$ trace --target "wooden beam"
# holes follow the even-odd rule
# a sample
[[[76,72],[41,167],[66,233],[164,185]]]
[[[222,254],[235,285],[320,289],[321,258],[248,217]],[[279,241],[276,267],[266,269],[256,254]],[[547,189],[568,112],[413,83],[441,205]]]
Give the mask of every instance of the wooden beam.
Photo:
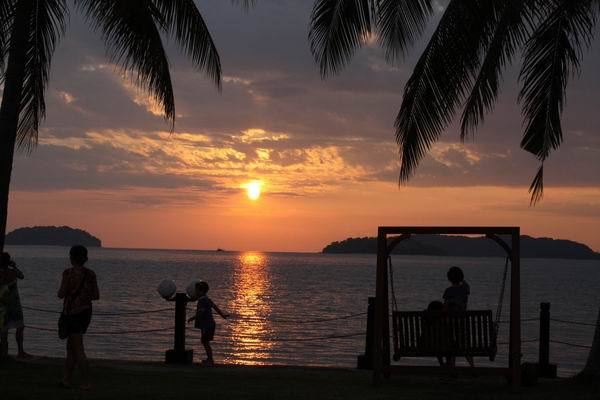
[[[519,227],[493,226],[484,227],[460,226],[447,226],[427,227],[423,226],[403,227],[383,226],[378,228],[380,232],[386,235],[401,234],[448,234],[479,235],[493,234],[502,235],[511,235],[519,231]]]

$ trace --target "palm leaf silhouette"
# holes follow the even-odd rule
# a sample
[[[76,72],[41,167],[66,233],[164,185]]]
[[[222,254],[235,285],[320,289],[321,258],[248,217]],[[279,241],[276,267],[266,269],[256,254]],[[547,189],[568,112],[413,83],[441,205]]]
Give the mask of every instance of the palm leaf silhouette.
[[[522,148],[533,154],[543,163],[553,150],[557,149],[563,141],[561,122],[561,115],[564,105],[568,80],[571,75],[579,72],[580,62],[585,48],[589,46],[595,21],[591,0],[581,0],[575,1],[561,0],[553,2],[549,14],[533,33],[526,45],[523,64],[520,76],[523,86],[518,99],[523,103],[523,113],[527,124],[521,144]],[[539,201],[543,190],[543,165],[536,175],[530,189],[532,193],[532,203]]]
[[[371,32],[371,25],[370,4],[368,0],[316,0],[311,17],[311,28],[309,34],[309,38],[311,50],[320,68],[322,77],[337,73],[351,58],[355,50],[365,42]]]
[[[493,2],[483,2],[475,0],[463,0],[450,3],[431,39],[417,63],[411,76],[406,85],[402,104],[396,120],[396,139],[400,149],[401,160],[400,181],[405,182],[410,178],[420,161],[451,121],[457,109],[472,86],[475,75],[480,65],[481,52],[488,46],[488,32],[492,29],[496,10]]]
[[[592,40],[600,6],[600,0],[450,0],[433,34],[405,86],[403,100],[395,122],[396,138],[401,159],[399,179],[402,184],[408,181],[423,158],[461,110],[461,141],[472,135],[493,108],[500,92],[503,72],[517,54],[524,52],[520,80],[522,86],[519,97],[525,119],[525,129],[521,147],[533,154],[543,163],[554,149],[559,147],[563,139],[560,121],[569,77],[578,74],[581,61]],[[309,37],[313,54],[323,77],[338,72],[347,64],[358,47],[364,45],[367,36],[376,32],[387,60],[391,62],[406,54],[412,43],[421,35],[432,12],[433,2],[422,0],[346,0],[315,0]],[[540,201],[543,188],[543,165],[537,173],[531,187],[532,205]]]

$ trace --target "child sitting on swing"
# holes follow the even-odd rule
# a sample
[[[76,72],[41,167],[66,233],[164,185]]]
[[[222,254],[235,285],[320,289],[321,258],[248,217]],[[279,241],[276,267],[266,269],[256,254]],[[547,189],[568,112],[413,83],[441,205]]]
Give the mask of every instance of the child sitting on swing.
[[[470,293],[470,287],[464,279],[464,274],[461,268],[454,266],[447,271],[447,277],[451,284],[444,292],[443,296],[445,309],[451,314],[457,314],[464,313],[467,308],[468,300]],[[455,366],[455,357],[449,356],[447,359],[447,365],[451,366]],[[474,365],[473,358],[467,355],[465,358],[472,368]]]
[[[419,339],[420,345],[428,349],[431,346],[435,346],[435,342],[440,339],[439,334],[443,331],[442,326],[444,324],[445,312],[443,303],[439,301],[431,301],[425,311],[423,322],[421,335]],[[443,355],[435,355],[441,367],[445,365]]]
[[[447,271],[447,277],[451,284],[444,292],[443,296],[445,308],[446,308],[448,312],[455,313],[460,313],[466,311],[470,292],[470,287],[464,279],[464,274],[461,268],[454,266]]]

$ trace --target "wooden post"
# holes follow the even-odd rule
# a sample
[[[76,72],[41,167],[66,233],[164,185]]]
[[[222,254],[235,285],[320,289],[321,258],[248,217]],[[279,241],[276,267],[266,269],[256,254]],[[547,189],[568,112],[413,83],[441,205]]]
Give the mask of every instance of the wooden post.
[[[186,312],[187,298],[186,294],[182,293],[176,293],[175,321],[174,342],[174,350],[177,352],[181,352],[185,350],[185,336]]]
[[[193,350],[186,350],[185,345],[186,310],[188,299],[186,293],[177,293],[175,296],[175,318],[174,341],[174,348],[166,352],[165,359],[166,363],[172,363],[185,364],[192,363],[193,359]]]
[[[511,247],[512,251],[511,260],[511,289],[510,312],[510,325],[509,348],[509,367],[511,371],[511,382],[513,391],[519,391],[521,383],[521,373],[520,369],[521,357],[521,332],[520,321],[521,317],[520,302],[520,228],[516,228],[512,234],[512,240]]]
[[[364,354],[358,356],[357,365],[358,369],[373,369],[373,359],[374,331],[373,333],[375,318],[375,297],[368,297],[367,321],[366,332],[365,346],[365,350]]]
[[[385,378],[390,378],[390,372],[391,359],[390,350],[390,324],[389,289],[389,266],[388,264],[389,250],[386,237],[386,253],[385,262],[384,285],[383,312],[383,334],[382,338],[383,342],[382,347],[383,355],[382,359],[384,375]]]
[[[540,303],[540,320],[539,343],[539,351],[538,372],[540,376],[550,378],[556,378],[557,374],[557,366],[550,364],[549,360],[550,358],[550,303]]]
[[[373,383],[377,384],[381,379],[384,367],[383,341],[384,335],[384,320],[388,319],[387,312],[387,278],[387,242],[385,232],[380,228],[378,229],[377,250],[376,285],[375,308],[375,323],[373,339],[374,343],[373,348]]]
[[[550,303],[540,303],[540,322],[539,345],[539,365],[542,367],[549,365],[549,341],[550,307]]]

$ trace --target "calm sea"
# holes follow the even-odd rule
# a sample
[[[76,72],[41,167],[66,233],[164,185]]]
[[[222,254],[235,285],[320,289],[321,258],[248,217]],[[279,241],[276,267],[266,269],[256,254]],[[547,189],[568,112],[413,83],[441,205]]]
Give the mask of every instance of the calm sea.
[[[193,278],[210,282],[210,296],[217,305],[233,315],[227,322],[216,316],[218,326],[214,349],[218,362],[245,364],[271,364],[355,367],[357,355],[364,352],[365,315],[334,319],[366,312],[368,296],[374,295],[375,255],[332,255],[299,253],[221,252],[107,249],[91,249],[89,266],[97,273],[101,295],[86,340],[88,355],[92,357],[143,360],[163,360],[165,351],[173,346],[173,303],[164,301],[155,290],[162,279],[172,279],[182,292]],[[600,262],[594,261],[523,259],[522,264],[522,318],[538,317],[540,302],[551,302],[551,317],[594,324],[600,302]],[[451,258],[416,256],[395,256],[393,260],[395,288],[399,308],[405,310],[423,310],[431,300],[439,299],[446,286],[445,272],[450,265],[461,265],[471,286],[470,309],[496,309],[504,265],[502,258]],[[19,285],[23,306],[58,312],[62,307],[56,295],[62,271],[68,266],[68,248],[52,247],[8,247],[26,277]],[[57,314],[26,309],[26,349],[37,356],[64,356],[64,344],[55,333]],[[555,343],[551,347],[551,360],[558,364],[560,375],[572,375],[585,364],[587,349]],[[551,336],[553,340],[588,346],[592,343],[593,327],[551,322]],[[188,328],[187,345],[195,350],[196,362],[204,356],[197,331]],[[523,323],[523,339],[537,339],[539,326],[536,321]],[[539,344],[532,342],[523,344],[524,361],[536,361]],[[506,346],[501,346],[495,364],[506,364]],[[508,342],[508,326],[502,325],[498,342]],[[123,331],[141,331],[168,328],[164,331],[122,334]],[[509,301],[507,297],[502,318],[508,319]],[[407,360],[427,364],[434,360]],[[478,365],[488,365],[489,361],[480,359]],[[139,312],[166,309],[170,310],[135,314]],[[33,330],[33,326],[53,331]],[[16,350],[11,337],[11,351]],[[325,339],[331,336],[349,337]]]

